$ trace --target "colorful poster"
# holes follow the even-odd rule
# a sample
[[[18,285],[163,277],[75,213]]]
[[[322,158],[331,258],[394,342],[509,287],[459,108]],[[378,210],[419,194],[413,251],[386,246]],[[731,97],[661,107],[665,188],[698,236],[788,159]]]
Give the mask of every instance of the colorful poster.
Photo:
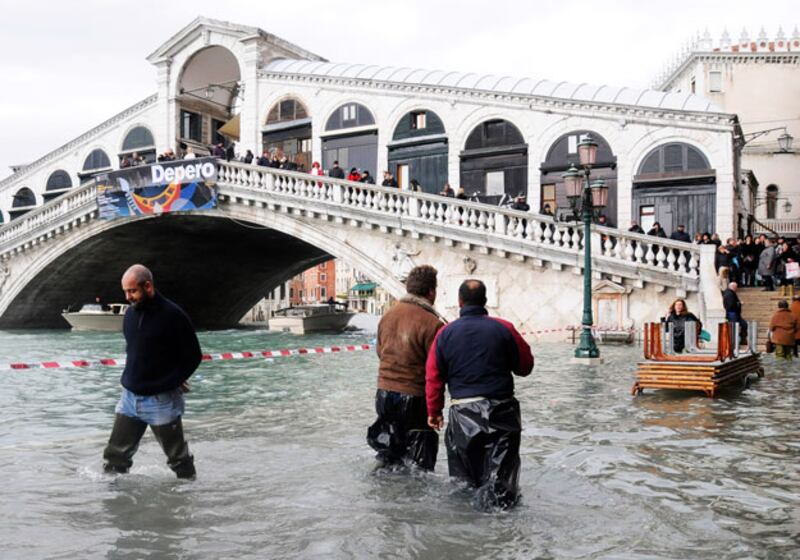
[[[97,176],[97,200],[100,218],[111,219],[122,217],[156,215],[178,211],[182,212],[215,208],[217,200],[216,190],[217,168],[216,159],[211,157],[169,162],[164,162],[128,168]]]

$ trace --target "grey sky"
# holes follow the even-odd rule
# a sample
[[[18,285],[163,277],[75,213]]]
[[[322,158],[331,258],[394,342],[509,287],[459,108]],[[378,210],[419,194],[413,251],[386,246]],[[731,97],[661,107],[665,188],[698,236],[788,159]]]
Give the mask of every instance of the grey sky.
[[[796,1],[773,0],[761,3],[690,0],[673,0],[669,4],[624,0],[595,1],[583,0],[539,1],[487,0],[307,0],[300,2],[265,0],[196,0],[185,2],[96,0],[70,1],[0,0],[0,124],[6,135],[0,151],[0,177],[10,174],[9,165],[32,161],[155,91],[155,73],[144,57],[198,15],[257,26],[334,61],[355,62],[504,74],[594,83],[646,87],[673,53],[697,31],[708,27],[716,39],[726,24],[735,41],[744,25],[754,37],[762,24],[771,36],[781,24],[788,35],[800,21]]]

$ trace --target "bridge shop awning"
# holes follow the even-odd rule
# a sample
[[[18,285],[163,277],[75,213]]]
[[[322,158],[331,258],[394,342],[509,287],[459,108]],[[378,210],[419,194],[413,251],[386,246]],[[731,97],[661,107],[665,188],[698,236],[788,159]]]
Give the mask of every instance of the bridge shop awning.
[[[240,136],[240,114],[237,114],[222,126],[218,130],[217,132],[222,135],[232,139],[239,142]]]
[[[377,284],[373,282],[368,282],[364,283],[359,283],[353,286],[349,291],[356,292],[368,292],[373,291],[377,288]]]

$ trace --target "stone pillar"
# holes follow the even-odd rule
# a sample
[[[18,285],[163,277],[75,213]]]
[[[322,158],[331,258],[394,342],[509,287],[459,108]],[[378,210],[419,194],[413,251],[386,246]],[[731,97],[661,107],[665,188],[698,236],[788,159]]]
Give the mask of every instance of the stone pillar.
[[[633,216],[633,206],[632,202],[633,190],[632,179],[633,175],[632,162],[628,161],[621,161],[617,169],[617,219],[616,224],[619,229],[626,231],[630,225],[631,220],[639,221],[637,216]]]
[[[176,128],[176,110],[174,96],[170,89],[172,62],[171,58],[167,57],[156,62],[157,78],[157,97],[155,115],[153,121],[153,131],[157,154],[168,148],[175,148]]]
[[[245,153],[249,148],[255,154],[260,154],[259,128],[259,103],[258,72],[259,54],[257,36],[243,40],[244,52],[242,57],[239,61],[241,74],[240,82],[244,87],[243,98],[240,115],[240,137],[238,145],[238,152]]]

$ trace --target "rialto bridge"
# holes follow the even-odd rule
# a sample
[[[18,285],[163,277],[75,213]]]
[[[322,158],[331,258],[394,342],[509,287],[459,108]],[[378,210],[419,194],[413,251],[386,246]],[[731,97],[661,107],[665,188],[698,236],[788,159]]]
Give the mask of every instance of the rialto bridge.
[[[567,204],[561,173],[577,159],[576,145],[587,132],[599,141],[598,160],[592,177],[603,177],[611,189],[606,216],[624,232],[632,220],[646,227],[658,220],[668,232],[683,223],[691,233],[708,230],[727,237],[740,229],[739,122],[704,99],[691,94],[532,79],[329,62],[317,55],[258,28],[199,18],[175,34],[146,58],[156,67],[156,93],[16,171],[0,183],[0,326],[56,326],[62,306],[97,296],[118,300],[118,278],[123,266],[138,259],[158,270],[160,286],[191,310],[198,323],[207,326],[231,325],[266,291],[302,269],[333,256],[343,258],[398,295],[400,270],[411,262],[430,262],[443,272],[443,304],[454,314],[454,284],[466,275],[480,276],[490,283],[493,307],[523,325],[556,326],[574,322],[580,307],[580,234],[539,214],[546,204],[557,212]],[[164,150],[205,155],[210,145],[233,140],[239,155],[266,151],[285,156],[306,170],[317,160],[327,172],[335,161],[377,175],[389,169],[402,187],[391,195],[379,187],[348,185],[324,177],[310,184],[307,174],[222,163],[218,185],[222,201],[216,211],[117,221],[98,220],[92,178],[119,168],[134,152],[151,162]],[[698,248],[660,242],[656,251],[650,239],[608,230],[615,241],[596,255],[598,313],[612,322],[640,321],[660,314],[673,297],[686,294],[695,309],[716,310],[718,294],[701,288],[705,267]],[[440,199],[437,194],[445,182],[492,202],[505,195],[526,194],[533,211],[524,216],[498,208]],[[425,192],[413,194],[404,188],[416,178]]]
[[[120,274],[133,262],[144,262],[154,270],[159,287],[184,306],[200,327],[232,326],[263,294],[309,266],[332,257],[342,258],[378,281],[397,297],[403,293],[402,276],[414,264],[431,263],[440,270],[439,306],[450,318],[456,315],[456,288],[464,278],[476,276],[487,282],[490,308],[526,329],[553,328],[574,323],[581,310],[583,238],[579,229],[549,217],[450,198],[220,160],[217,184],[219,203],[216,209],[146,217],[109,219],[99,217],[95,184],[79,187],[0,228],[0,328],[63,326],[59,310],[69,302],[91,301],[98,296],[107,301],[120,300]],[[702,252],[701,247],[598,227],[594,229],[594,269],[596,302],[616,297],[611,321],[622,316],[636,324],[660,314],[675,297],[684,297],[707,318],[717,317],[721,306],[713,268],[713,252]]]

